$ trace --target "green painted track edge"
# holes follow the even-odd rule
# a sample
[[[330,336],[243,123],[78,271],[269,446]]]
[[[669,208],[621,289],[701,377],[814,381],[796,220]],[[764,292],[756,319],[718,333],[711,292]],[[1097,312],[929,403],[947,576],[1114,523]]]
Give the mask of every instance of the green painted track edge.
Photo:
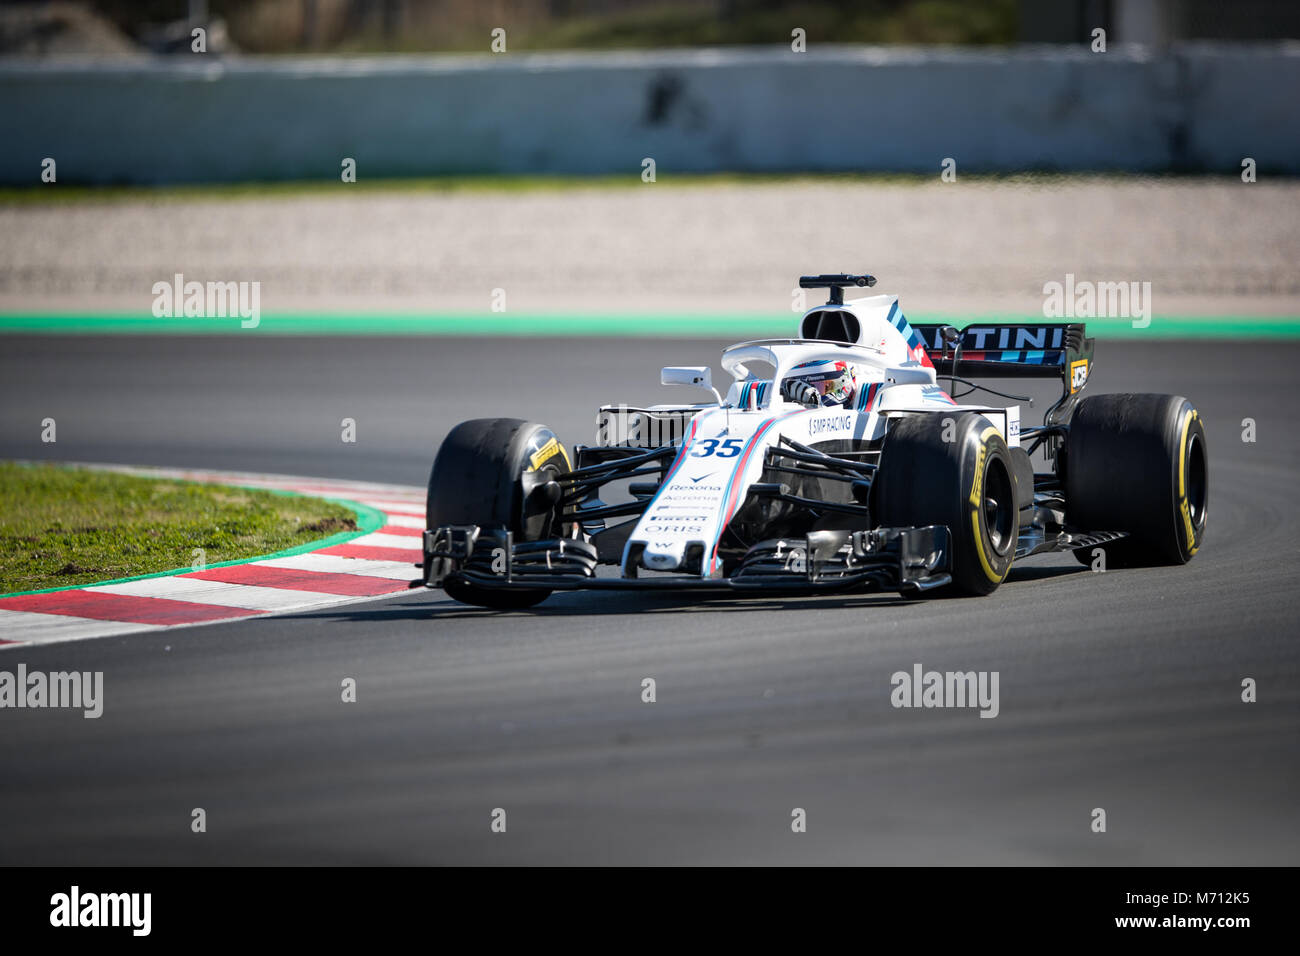
[[[792,332],[795,314],[749,313],[625,313],[621,314],[493,313],[453,312],[351,314],[290,312],[264,315],[256,328],[242,329],[239,318],[158,318],[126,313],[104,314],[0,312],[0,334],[54,334],[275,335],[522,337],[706,337],[738,335],[751,338]],[[1083,321],[1091,334],[1104,339],[1194,338],[1300,338],[1300,316],[1218,316],[1154,315],[1146,328],[1134,328],[1129,319],[1045,319],[1040,314],[983,312],[961,315],[909,311],[909,318],[918,322],[941,322],[962,326],[981,323],[1045,323]]]

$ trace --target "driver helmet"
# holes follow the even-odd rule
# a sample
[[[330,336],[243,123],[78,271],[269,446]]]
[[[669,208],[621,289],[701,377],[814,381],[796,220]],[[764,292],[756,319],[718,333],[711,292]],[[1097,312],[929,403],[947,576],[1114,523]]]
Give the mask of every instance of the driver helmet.
[[[847,405],[856,391],[856,374],[852,365],[843,361],[825,360],[805,363],[794,367],[797,373],[786,379],[787,395],[796,395],[801,390],[799,382],[816,389],[821,406]]]

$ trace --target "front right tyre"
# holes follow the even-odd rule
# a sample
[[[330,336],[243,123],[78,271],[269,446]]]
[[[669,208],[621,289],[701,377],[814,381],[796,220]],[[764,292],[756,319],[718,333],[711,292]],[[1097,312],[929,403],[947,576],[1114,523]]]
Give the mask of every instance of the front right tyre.
[[[1019,515],[1016,470],[1003,437],[986,417],[972,412],[918,414],[898,420],[888,432],[871,489],[873,524],[882,527],[941,525],[948,526],[952,584],[943,590],[965,595],[987,595],[1005,580],[1014,558],[1019,534]]]

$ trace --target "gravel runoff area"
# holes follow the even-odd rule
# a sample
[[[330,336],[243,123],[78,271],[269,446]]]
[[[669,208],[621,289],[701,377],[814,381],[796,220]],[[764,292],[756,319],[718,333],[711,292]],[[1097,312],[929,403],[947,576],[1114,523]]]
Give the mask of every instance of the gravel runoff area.
[[[504,289],[509,311],[757,311],[789,309],[795,276],[810,271],[871,271],[915,313],[1039,312],[1045,283],[1054,280],[1149,281],[1157,315],[1299,315],[1300,306],[1300,181],[1242,183],[1236,177],[1143,179],[1110,177],[940,182],[822,179],[673,183],[666,176],[652,184],[452,189],[331,186],[221,194],[116,193],[54,202],[0,200],[0,311],[148,311],[152,284],[181,272],[190,280],[260,280],[262,311],[490,311],[493,289]]]

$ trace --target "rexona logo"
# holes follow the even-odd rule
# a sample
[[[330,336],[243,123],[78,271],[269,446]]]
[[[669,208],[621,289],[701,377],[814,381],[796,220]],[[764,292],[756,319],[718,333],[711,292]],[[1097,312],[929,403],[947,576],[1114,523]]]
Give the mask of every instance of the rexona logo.
[[[49,924],[54,927],[130,927],[134,936],[149,936],[151,929],[151,893],[82,893],[77,885],[73,885],[68,893],[55,893],[50,900],[52,907]]]

